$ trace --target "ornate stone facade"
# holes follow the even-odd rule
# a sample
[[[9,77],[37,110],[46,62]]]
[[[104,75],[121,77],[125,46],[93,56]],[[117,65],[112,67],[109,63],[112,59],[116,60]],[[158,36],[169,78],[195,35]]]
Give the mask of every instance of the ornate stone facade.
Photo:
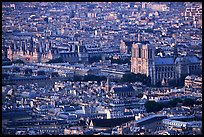
[[[151,78],[151,83],[155,85],[156,83],[160,83],[164,80],[166,84],[170,80],[175,80],[179,79],[184,76],[191,74],[201,73],[201,61],[195,56],[189,56],[181,57],[177,56],[163,57],[155,56],[155,48],[148,43],[150,42],[142,41],[144,42],[140,42],[133,44],[132,50],[131,63],[131,72],[136,73],[134,74],[138,73],[145,74]]]

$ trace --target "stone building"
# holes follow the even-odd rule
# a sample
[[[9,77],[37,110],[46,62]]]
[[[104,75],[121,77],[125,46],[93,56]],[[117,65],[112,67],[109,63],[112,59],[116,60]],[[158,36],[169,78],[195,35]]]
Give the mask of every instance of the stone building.
[[[190,74],[199,74],[201,71],[201,61],[195,56],[178,56],[176,48],[174,51],[174,56],[163,57],[155,56],[155,48],[147,41],[140,41],[142,42],[134,43],[132,48],[131,63],[131,72],[136,73],[140,73],[145,74],[151,78],[151,83],[154,85],[163,81],[167,82],[166,83],[170,80],[177,80]]]
[[[7,57],[11,60],[15,60],[20,59],[26,62],[34,63],[37,62],[46,62],[52,59],[53,59],[53,55],[51,51],[51,49],[49,49],[50,43],[45,43],[46,48],[42,48],[43,46],[33,40],[34,38],[31,37],[30,39],[18,39],[14,40],[12,44],[10,45],[9,46],[7,52]]]
[[[75,63],[79,62],[86,63],[88,62],[88,53],[86,47],[82,45],[72,45],[71,50],[69,51],[61,51],[60,53],[60,57],[62,57],[63,61],[71,63]]]

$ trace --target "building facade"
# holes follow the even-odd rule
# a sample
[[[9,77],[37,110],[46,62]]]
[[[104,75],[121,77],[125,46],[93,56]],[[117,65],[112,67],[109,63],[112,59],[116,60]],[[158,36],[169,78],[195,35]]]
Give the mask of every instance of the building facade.
[[[195,56],[178,56],[177,52],[173,54],[176,56],[161,57],[157,56],[155,56],[155,48],[151,45],[150,45],[148,41],[141,41],[143,42],[134,43],[132,48],[131,63],[131,72],[145,74],[151,78],[151,83],[154,85],[163,81],[166,83],[171,80],[177,80],[181,78],[190,74],[199,74],[201,71],[201,61]],[[176,51],[178,50],[174,50],[174,52]]]

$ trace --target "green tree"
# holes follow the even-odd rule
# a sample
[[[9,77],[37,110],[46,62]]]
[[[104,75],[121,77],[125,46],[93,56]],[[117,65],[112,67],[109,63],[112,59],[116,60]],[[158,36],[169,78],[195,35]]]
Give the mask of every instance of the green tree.
[[[145,104],[146,111],[149,112],[155,112],[159,111],[163,109],[163,105],[164,104],[153,101],[147,101]]]
[[[150,77],[148,77],[144,74],[139,74],[141,73],[135,74],[131,72],[132,73],[128,73],[124,74],[122,78],[121,77],[121,82],[141,82],[146,85],[148,84],[149,86],[150,82]]]
[[[183,106],[191,106],[195,104],[195,100],[194,100],[190,98],[185,98],[182,103]]]
[[[64,62],[62,58],[60,57],[58,58],[52,59],[45,63],[63,63]]]
[[[33,72],[32,69],[27,68],[26,70],[25,68],[25,76],[31,76]]]
[[[26,63],[22,60],[18,59],[12,62],[14,64],[24,64]]]
[[[95,56],[93,57],[89,57],[89,63],[100,62],[98,61],[102,60],[102,56]]]
[[[82,76],[74,75],[73,80],[74,82],[78,81],[82,81]]]
[[[168,101],[165,107],[176,107],[178,103],[182,103],[182,100],[179,98],[175,98],[175,99]]]
[[[139,93],[137,96],[138,98],[142,98],[143,97],[143,93]]]
[[[37,75],[45,75],[45,71],[41,70],[37,72]]]
[[[91,75],[88,75],[84,76],[84,81],[98,81],[96,82],[105,81],[107,78],[104,76],[99,76]]]

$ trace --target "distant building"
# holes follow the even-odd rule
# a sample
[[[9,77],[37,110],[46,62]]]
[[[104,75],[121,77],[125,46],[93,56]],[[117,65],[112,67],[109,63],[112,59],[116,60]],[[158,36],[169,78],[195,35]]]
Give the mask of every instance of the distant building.
[[[144,127],[146,129],[150,131],[154,131],[153,132],[159,129],[161,129],[163,125],[162,120],[168,117],[165,115],[151,115],[140,119],[136,121],[135,120],[135,125],[136,123],[137,127]]]
[[[202,87],[202,77],[200,77],[193,75],[188,75],[185,79],[185,87],[199,88],[200,90]]]
[[[62,58],[64,62],[75,63],[76,63],[80,60],[79,59],[77,52],[62,51],[61,51],[60,53],[59,53],[61,58]]]
[[[87,50],[85,46],[75,45],[72,46],[72,51],[61,51],[60,53],[60,57],[64,60],[62,61],[72,63],[83,62],[81,63],[85,62],[84,63],[88,62],[88,54]]]
[[[195,56],[189,56],[179,57],[181,56],[163,57],[155,56],[155,48],[147,41],[143,41],[138,43],[133,44],[132,50],[131,65],[131,72],[136,73],[140,73],[145,74],[151,78],[151,83],[154,84],[161,83],[163,79],[166,83],[170,80],[177,80],[190,74],[197,74],[201,72],[201,61]],[[174,55],[178,55],[175,52]],[[176,50],[175,50],[173,51],[178,51]]]
[[[46,48],[47,51],[42,52],[42,47],[40,47],[39,43],[36,43],[32,40],[35,39],[31,37],[29,40],[15,40],[13,44],[9,46],[9,47],[7,51],[7,57],[11,60],[15,60],[20,59],[26,62],[34,63],[39,62],[46,62],[52,59],[53,59],[52,53],[51,50],[48,50],[49,45],[50,47],[49,43],[47,43],[45,44]]]
[[[120,52],[122,53],[131,54],[131,52],[133,41],[129,41],[121,40],[120,47]]]
[[[136,91],[135,90],[132,86],[126,86],[124,87],[112,87],[112,89],[110,91],[114,96],[125,97],[131,96],[129,97],[135,96],[139,93]]]
[[[201,3],[197,3],[189,6],[187,4],[187,6],[184,13],[185,20],[190,21],[188,22],[193,21],[194,26],[197,27],[202,28],[202,5]]]
[[[84,134],[84,130],[80,127],[71,127],[67,129],[65,127],[64,131],[64,135],[83,135]]]
[[[105,130],[109,128],[121,125],[130,121],[134,120],[134,117],[129,117],[125,118],[121,118],[105,119],[93,119],[89,121],[89,128],[92,129],[96,129]]]
[[[191,119],[186,116],[186,119],[185,117],[181,118],[177,118],[173,119],[175,118],[163,119],[162,122],[163,124],[168,127],[178,128],[182,129],[180,128],[202,128],[202,121],[200,120],[196,120],[198,121],[194,120],[193,121],[191,120],[192,121],[188,120]]]

